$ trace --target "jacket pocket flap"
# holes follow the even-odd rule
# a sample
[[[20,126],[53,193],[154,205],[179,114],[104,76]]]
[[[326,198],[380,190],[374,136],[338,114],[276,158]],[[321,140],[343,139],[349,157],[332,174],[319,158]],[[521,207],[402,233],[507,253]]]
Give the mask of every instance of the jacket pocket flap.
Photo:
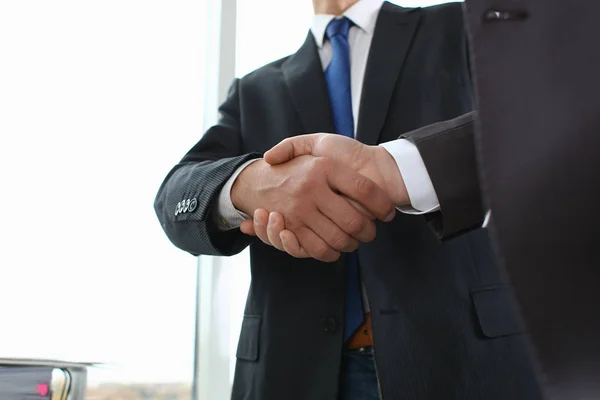
[[[520,314],[514,295],[510,287],[506,285],[498,285],[500,286],[483,287],[472,290],[471,295],[482,332],[485,337],[492,338],[521,333],[525,332],[525,326]]]
[[[236,356],[239,360],[257,361],[258,357],[260,328],[261,322],[261,315],[244,315],[241,330]]]

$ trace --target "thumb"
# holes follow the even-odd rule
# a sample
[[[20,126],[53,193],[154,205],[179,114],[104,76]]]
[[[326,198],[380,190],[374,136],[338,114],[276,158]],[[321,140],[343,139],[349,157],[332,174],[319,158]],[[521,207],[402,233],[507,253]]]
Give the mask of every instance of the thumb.
[[[264,154],[264,160],[271,165],[276,165],[284,163],[293,159],[294,158],[305,155],[311,155],[313,151],[314,145],[321,134],[306,134],[285,139]]]
[[[252,219],[247,219],[242,222],[240,228],[241,232],[247,235],[254,236],[256,236]]]

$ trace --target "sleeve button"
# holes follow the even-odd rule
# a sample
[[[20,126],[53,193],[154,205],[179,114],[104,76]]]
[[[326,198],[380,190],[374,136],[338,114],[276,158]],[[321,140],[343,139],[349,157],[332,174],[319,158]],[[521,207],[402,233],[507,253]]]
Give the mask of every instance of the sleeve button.
[[[197,202],[196,198],[192,198],[194,199],[191,199],[188,210],[191,213],[195,211],[197,207]]]

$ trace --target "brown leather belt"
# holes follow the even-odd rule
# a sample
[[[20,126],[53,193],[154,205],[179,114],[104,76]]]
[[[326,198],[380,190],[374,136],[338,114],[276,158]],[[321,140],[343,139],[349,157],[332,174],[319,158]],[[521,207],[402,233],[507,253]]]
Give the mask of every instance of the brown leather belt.
[[[357,329],[354,333],[348,340],[346,344],[346,348],[351,349],[357,349],[365,347],[373,346],[373,337],[371,319],[371,314],[366,312],[364,321]]]

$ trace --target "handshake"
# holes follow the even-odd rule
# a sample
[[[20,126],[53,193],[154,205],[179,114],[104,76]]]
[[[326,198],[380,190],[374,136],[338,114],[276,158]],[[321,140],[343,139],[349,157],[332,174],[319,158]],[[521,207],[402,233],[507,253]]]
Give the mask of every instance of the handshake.
[[[254,217],[243,222],[240,228],[243,233],[257,236],[265,243],[299,258],[311,257],[326,262],[336,261],[342,252],[353,252],[361,242],[365,243],[374,240],[376,233],[374,218],[388,223],[395,217],[395,207],[411,204],[402,177],[394,159],[383,147],[365,145],[353,139],[338,134],[309,134],[286,139],[264,154],[264,158],[247,166],[238,177],[231,190],[231,200],[237,209]]]

